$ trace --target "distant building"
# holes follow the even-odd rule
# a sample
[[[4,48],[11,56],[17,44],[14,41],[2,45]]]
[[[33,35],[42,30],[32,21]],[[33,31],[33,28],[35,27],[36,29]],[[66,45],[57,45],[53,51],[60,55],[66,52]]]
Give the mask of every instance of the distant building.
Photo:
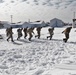
[[[8,24],[10,23],[7,21],[0,21],[0,28],[5,28],[10,26]]]
[[[2,23],[1,22],[0,20],[0,29],[4,27]]]
[[[11,23],[7,21],[0,21],[3,25],[3,28],[8,28],[13,27],[14,28],[18,28],[22,27],[22,24],[18,23],[19,24],[13,23]]]
[[[62,20],[55,18],[51,20],[50,19],[50,24],[48,24],[52,27],[60,27],[64,26],[64,22]]]
[[[76,19],[73,19],[73,22],[72,27],[75,28],[76,28]]]
[[[36,27],[45,27],[46,25],[46,23],[44,21],[40,22],[42,21],[38,22],[32,22],[28,23],[28,22],[23,23],[23,27],[22,25],[23,28],[29,27],[27,28]]]
[[[64,23],[64,26],[72,26],[72,23]]]

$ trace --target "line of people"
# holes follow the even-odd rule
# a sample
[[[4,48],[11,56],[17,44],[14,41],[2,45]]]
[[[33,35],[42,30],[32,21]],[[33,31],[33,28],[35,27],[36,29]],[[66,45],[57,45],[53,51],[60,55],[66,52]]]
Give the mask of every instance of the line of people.
[[[35,35],[34,30],[36,28],[21,28],[17,29],[18,36],[17,39],[18,40],[23,36],[22,31],[23,29],[24,35],[24,39],[26,39],[26,38],[29,33],[29,38],[28,39],[30,42],[33,36],[34,33],[36,39],[36,36],[39,40],[40,39],[41,33],[41,31],[42,27],[38,27],[37,29],[36,27],[37,35]],[[7,28],[6,31],[6,36],[8,37],[7,40],[8,42],[10,38],[12,42],[14,42],[13,38],[13,34],[12,27],[9,28]],[[72,28],[73,27],[67,27],[62,33],[66,34],[65,35],[65,39],[64,37],[63,40],[65,43],[67,42],[69,38],[69,34]],[[49,34],[50,35],[46,37],[46,38],[51,40],[54,34],[54,27],[48,29]]]

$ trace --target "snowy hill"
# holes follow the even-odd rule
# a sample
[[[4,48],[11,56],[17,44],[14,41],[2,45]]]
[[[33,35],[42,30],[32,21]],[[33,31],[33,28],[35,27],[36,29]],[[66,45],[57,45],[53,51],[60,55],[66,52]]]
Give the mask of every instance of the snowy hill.
[[[25,39],[22,37],[19,41],[15,40],[17,39],[17,32],[16,30],[18,29],[13,29],[14,34],[13,37],[15,42],[13,43],[9,41],[8,43],[6,40],[5,29],[1,29],[0,31],[1,35],[2,33],[3,39],[0,39],[0,68],[0,75],[76,75],[76,70],[74,70],[75,69],[76,61],[76,34],[75,29],[72,29],[70,35],[70,37],[67,43],[65,43],[61,40],[64,38],[64,34],[60,33],[66,28],[55,28],[54,35],[52,39],[53,40],[47,40],[46,37],[48,34],[49,36],[48,32],[48,28],[42,28],[41,34],[41,38],[40,39],[34,38],[35,34],[33,37],[31,42],[29,41],[28,40],[28,36],[27,39]],[[67,68],[68,66],[67,70],[66,68],[65,70],[66,66],[62,67],[64,66],[58,66],[60,65],[63,64],[68,65]],[[69,64],[70,65],[74,65],[73,66],[70,70],[69,68]],[[73,67],[75,68],[73,70]],[[36,35],[36,30],[35,33]]]

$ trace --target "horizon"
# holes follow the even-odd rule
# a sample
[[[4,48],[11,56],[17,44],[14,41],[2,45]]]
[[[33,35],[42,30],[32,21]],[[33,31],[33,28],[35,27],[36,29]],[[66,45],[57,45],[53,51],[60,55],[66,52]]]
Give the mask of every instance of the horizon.
[[[74,11],[76,14],[76,0],[30,0],[32,1],[28,0],[7,0],[9,1],[5,0],[0,0],[0,11],[1,9],[0,13],[0,17],[1,15],[0,20],[3,21],[1,20],[6,21],[12,22],[11,21],[11,15],[13,16],[12,19],[13,17],[12,21],[15,22],[24,21],[28,21],[30,18],[30,21],[43,20],[41,21],[49,22],[51,19],[56,18],[60,19],[61,20],[66,23],[72,23],[72,20],[75,16]]]
[[[27,22],[28,23],[40,23],[45,22],[46,23],[50,23],[51,20],[56,19],[60,20],[64,23],[67,24],[72,24],[73,22],[68,23],[70,22],[65,22],[62,20],[58,18],[52,18],[54,19],[50,19],[49,21],[40,20],[36,20],[32,21],[30,19],[27,21],[22,21],[12,22],[5,20],[1,20],[0,22],[7,22],[12,24],[23,23]]]

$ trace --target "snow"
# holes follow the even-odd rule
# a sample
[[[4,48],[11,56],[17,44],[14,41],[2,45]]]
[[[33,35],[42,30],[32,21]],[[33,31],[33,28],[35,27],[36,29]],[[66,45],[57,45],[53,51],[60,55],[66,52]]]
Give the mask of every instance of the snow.
[[[76,70],[76,65],[72,65],[62,64],[58,64],[54,66],[57,68],[69,70]]]
[[[27,39],[25,39],[22,37],[19,41],[15,40],[17,39],[17,29],[13,29],[14,34],[13,37],[15,42],[13,44],[11,41],[7,42],[6,40],[7,38],[5,34],[5,29],[1,29],[0,32],[0,33],[3,37],[3,39],[0,39],[0,75],[76,75],[76,40],[75,36],[76,38],[76,33],[75,31],[76,29],[74,28],[71,30],[70,37],[67,43],[65,43],[61,40],[64,38],[64,34],[60,33],[66,28],[62,27],[64,28],[55,28],[54,32],[54,36],[53,36],[52,40],[48,40],[45,38],[49,35],[48,32],[48,27],[46,28],[42,28],[41,33],[41,37],[42,38],[38,39],[34,37],[35,35],[33,36],[32,41],[28,41],[28,36]],[[70,66],[70,67],[68,66],[69,64]],[[35,33],[36,35],[36,30]]]

